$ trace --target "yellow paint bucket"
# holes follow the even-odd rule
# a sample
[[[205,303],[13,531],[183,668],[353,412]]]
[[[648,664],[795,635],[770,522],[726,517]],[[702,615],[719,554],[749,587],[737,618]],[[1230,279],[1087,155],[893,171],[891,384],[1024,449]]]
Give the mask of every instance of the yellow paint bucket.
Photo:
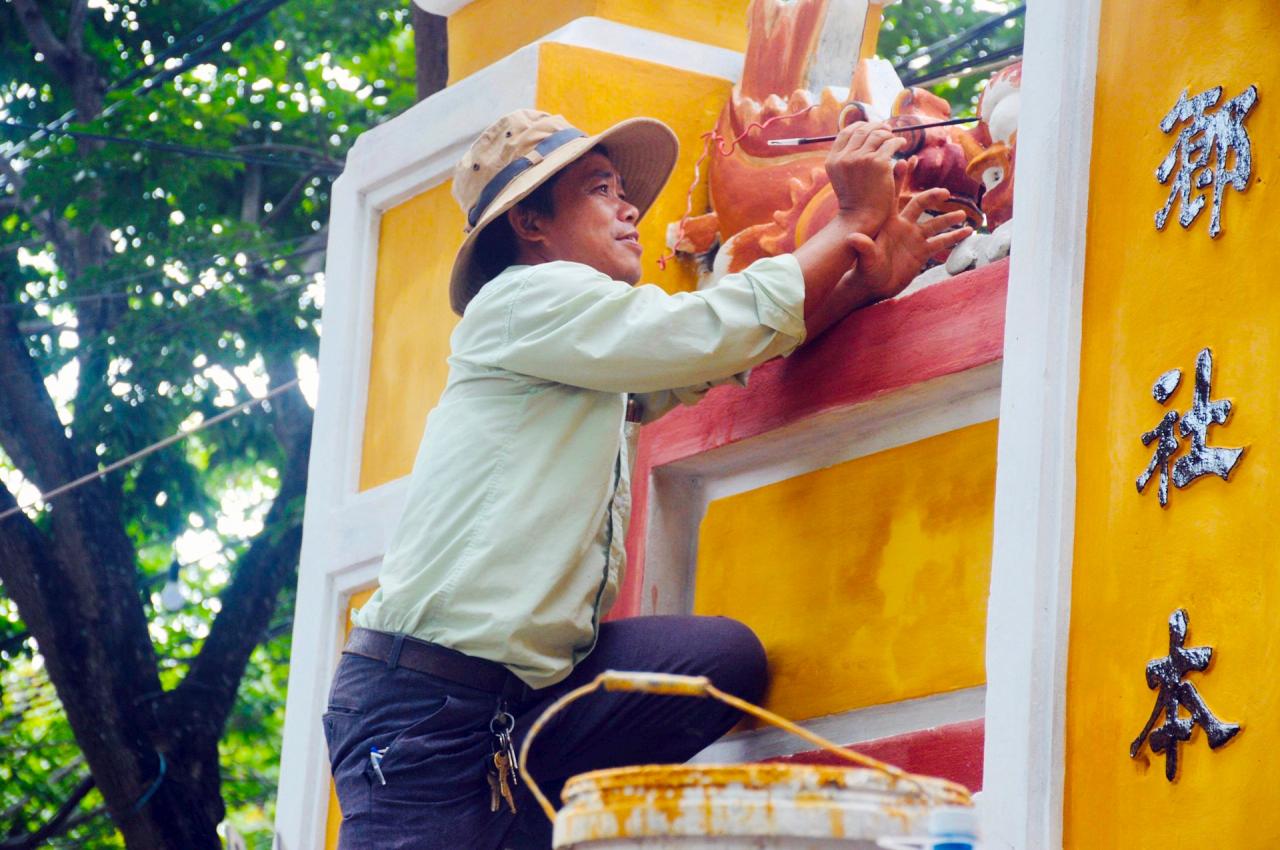
[[[947,780],[915,775],[836,745],[768,711],[718,690],[706,678],[609,671],[554,703],[532,726],[520,753],[521,771],[536,799],[554,823],[553,847],[557,850],[865,850],[888,846],[895,838],[909,840],[928,831],[930,814],[946,807],[973,805],[968,790]],[[548,719],[571,702],[597,689],[639,691],[716,698],[862,766],[853,768],[792,764],[692,765],[652,765],[595,771],[570,778],[563,791],[564,807],[557,813],[541,792],[529,771],[528,756],[531,742]]]

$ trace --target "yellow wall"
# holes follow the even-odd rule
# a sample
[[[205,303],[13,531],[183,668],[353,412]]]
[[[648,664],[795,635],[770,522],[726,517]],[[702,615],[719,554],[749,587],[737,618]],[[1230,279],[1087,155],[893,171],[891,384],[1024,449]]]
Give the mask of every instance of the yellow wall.
[[[765,704],[787,717],[806,718],[983,684],[997,428],[995,421],[975,425],[712,502],[700,530],[694,611],[732,616],[750,625],[763,641],[770,657],[771,685]]]
[[[1273,518],[1280,509],[1280,289],[1280,241],[1275,238],[1275,208],[1270,197],[1280,161],[1280,114],[1272,99],[1280,89],[1280,19],[1268,3],[1207,4],[1196,0],[1108,0],[1103,4],[1090,195],[1078,426],[1076,538],[1072,591],[1067,708],[1065,835],[1068,848],[1259,847],[1280,833],[1280,817],[1267,764],[1280,748],[1280,683],[1273,674],[1279,660],[1280,532]],[[1152,220],[1169,195],[1153,174],[1175,142],[1157,127],[1185,86],[1193,95],[1220,84],[1226,101],[1253,83],[1261,96],[1246,122],[1253,145],[1255,181],[1245,194],[1228,189],[1223,206],[1223,233],[1210,240],[1207,209],[1187,231],[1173,220],[1159,233]],[[1145,663],[1168,652],[1167,619],[1178,606],[1190,611],[1189,644],[1215,647],[1213,667],[1189,676],[1219,718],[1244,724],[1244,731],[1225,748],[1211,752],[1200,729],[1180,750],[1181,773],[1174,784],[1165,781],[1163,756],[1132,761],[1127,753],[1155,703],[1144,677]],[[1191,402],[1196,353],[1207,345],[1214,353],[1213,397],[1232,399],[1236,407],[1226,425],[1210,428],[1210,446],[1250,446],[1229,482],[1213,478],[1170,492],[1167,510],[1157,504],[1154,479],[1140,496],[1134,482],[1153,454],[1138,439],[1169,410],[1186,411]],[[1183,384],[1165,408],[1152,400],[1151,385],[1160,374],[1175,367],[1183,369]]]
[[[330,778],[330,788],[329,803],[326,815],[326,850],[336,850],[338,843],[338,837],[342,816],[333,781]],[[375,588],[369,588],[351,596],[344,613],[344,635],[348,635],[352,627],[350,616],[351,612],[365,603],[372,594]]]
[[[381,221],[377,264],[372,344],[359,489],[365,490],[407,474],[411,470],[427,413],[443,391],[447,374],[448,338],[457,320],[448,303],[448,281],[453,258],[463,238],[464,217],[450,193],[451,181],[446,181],[385,212]]]
[[[696,275],[687,263],[672,261],[664,272],[658,268],[657,259],[665,252],[666,226],[684,215],[694,164],[704,146],[699,135],[711,129],[732,88],[727,80],[578,47],[547,43],[540,48],[537,108],[564,115],[571,123],[588,133],[599,132],[620,121],[641,115],[658,118],[672,127],[680,141],[680,157],[671,178],[638,227],[643,248],[643,281],[662,285],[668,291],[693,290],[696,286]],[[705,182],[694,193],[694,213],[706,210]]]
[[[749,0],[683,0],[678,5],[646,0],[561,0],[536,5],[537,14],[531,14],[528,0],[475,0],[448,19],[450,82],[455,82],[580,17],[592,16],[741,52],[746,46],[746,11]]]

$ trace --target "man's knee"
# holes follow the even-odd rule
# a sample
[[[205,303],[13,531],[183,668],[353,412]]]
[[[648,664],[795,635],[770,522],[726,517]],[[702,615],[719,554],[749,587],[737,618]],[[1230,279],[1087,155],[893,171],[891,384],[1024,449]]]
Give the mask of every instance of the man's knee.
[[[740,698],[753,702],[759,702],[763,696],[768,680],[766,652],[757,635],[745,624],[727,617],[708,618],[713,624],[715,638],[712,644],[716,650],[710,677],[716,686]]]

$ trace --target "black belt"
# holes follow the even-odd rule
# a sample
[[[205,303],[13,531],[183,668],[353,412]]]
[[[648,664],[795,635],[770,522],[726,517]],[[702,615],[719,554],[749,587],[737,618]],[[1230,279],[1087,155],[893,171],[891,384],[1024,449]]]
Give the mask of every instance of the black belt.
[[[431,675],[463,686],[497,695],[510,702],[517,704],[529,701],[533,691],[504,666],[496,662],[473,657],[446,647],[409,636],[356,627],[348,638],[342,653],[364,657],[387,664],[389,668],[402,667]]]

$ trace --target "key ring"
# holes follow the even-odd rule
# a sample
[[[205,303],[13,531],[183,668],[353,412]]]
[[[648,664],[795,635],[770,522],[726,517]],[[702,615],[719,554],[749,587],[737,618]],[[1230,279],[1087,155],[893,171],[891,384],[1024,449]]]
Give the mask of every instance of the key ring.
[[[509,735],[514,730],[515,724],[515,719],[513,715],[500,705],[491,720],[489,726],[490,731],[493,735],[498,736],[505,734]],[[501,725],[497,724],[501,721]]]

